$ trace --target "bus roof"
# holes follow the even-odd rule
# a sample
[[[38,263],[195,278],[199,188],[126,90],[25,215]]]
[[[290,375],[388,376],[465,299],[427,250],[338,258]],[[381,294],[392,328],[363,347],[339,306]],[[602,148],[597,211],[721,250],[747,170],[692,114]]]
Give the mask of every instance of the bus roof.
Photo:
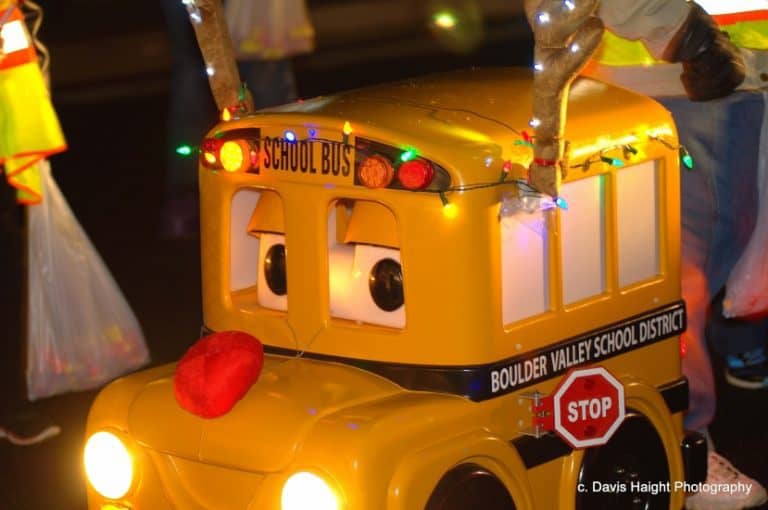
[[[446,167],[461,182],[475,182],[488,178],[487,171],[481,163],[489,156],[515,162],[519,159],[512,153],[515,141],[522,139],[522,130],[533,131],[528,125],[532,109],[532,71],[524,68],[475,68],[431,75],[319,97],[255,113],[250,118],[267,124],[293,122],[289,117],[296,116],[295,123],[315,122],[340,128],[349,121],[358,136],[368,137],[387,143],[417,148],[420,153]],[[663,128],[673,129],[671,118],[664,108],[647,97],[588,78],[580,78],[571,87],[565,137],[571,142],[573,164],[588,156],[579,157],[579,147],[589,147],[607,138],[624,136],[644,130]]]

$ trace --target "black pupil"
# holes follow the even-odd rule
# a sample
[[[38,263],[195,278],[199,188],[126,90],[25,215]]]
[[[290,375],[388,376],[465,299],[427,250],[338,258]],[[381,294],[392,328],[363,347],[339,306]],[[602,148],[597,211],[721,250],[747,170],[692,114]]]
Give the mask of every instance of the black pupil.
[[[264,272],[267,284],[273,293],[280,296],[285,295],[287,291],[286,274],[286,267],[285,246],[282,244],[275,244],[268,249],[265,259]]]
[[[402,272],[400,263],[392,259],[383,259],[376,263],[371,272],[369,279],[369,287],[372,298],[378,307],[385,311],[394,311],[403,305],[404,301]]]

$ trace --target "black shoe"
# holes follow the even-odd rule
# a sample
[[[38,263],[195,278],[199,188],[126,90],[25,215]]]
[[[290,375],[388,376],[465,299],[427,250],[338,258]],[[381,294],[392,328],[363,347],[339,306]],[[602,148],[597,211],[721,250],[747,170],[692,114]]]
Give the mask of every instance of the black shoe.
[[[768,388],[768,356],[765,349],[758,349],[734,355],[726,356],[725,380],[733,386],[746,389],[757,389]]]

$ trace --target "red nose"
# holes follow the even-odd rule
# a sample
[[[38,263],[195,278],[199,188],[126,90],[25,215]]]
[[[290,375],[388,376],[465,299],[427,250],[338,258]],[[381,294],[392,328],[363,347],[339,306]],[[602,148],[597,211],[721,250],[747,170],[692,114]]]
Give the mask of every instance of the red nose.
[[[194,344],[178,363],[174,378],[174,390],[176,399],[180,406],[191,413],[204,418],[214,418],[227,413],[247,392],[259,377],[263,364],[263,347],[259,340],[249,334],[239,331],[225,331],[206,336]]]

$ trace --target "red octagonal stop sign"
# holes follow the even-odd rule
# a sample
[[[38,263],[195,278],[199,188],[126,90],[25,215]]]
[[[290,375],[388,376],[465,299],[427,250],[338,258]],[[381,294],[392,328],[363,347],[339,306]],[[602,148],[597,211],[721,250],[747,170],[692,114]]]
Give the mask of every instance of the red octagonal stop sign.
[[[565,441],[575,448],[584,448],[606,444],[625,418],[625,402],[624,389],[621,383],[603,367],[572,370],[558,386],[553,396],[554,429]]]

